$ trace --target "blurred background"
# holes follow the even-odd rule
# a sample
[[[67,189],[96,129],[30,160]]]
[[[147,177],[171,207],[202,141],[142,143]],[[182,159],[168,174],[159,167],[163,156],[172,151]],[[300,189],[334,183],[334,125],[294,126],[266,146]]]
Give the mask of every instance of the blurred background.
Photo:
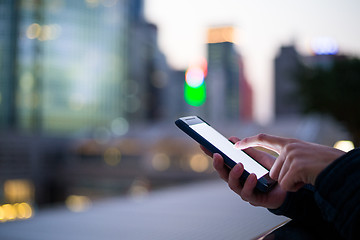
[[[174,120],[186,115],[199,115],[227,136],[244,137],[262,132],[311,141],[348,150],[360,144],[360,113],[358,105],[360,93],[360,32],[358,27],[360,3],[356,0],[336,1],[263,1],[117,0],[0,0],[0,222],[19,221],[30,218],[43,208],[63,206],[74,212],[87,211],[92,202],[115,196],[145,197],[152,191],[217,178],[211,159],[203,155],[197,144],[175,127]]]

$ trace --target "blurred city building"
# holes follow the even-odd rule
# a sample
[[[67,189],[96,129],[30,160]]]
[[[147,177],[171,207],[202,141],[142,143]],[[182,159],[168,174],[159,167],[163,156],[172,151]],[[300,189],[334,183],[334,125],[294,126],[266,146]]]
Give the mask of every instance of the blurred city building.
[[[302,54],[299,53],[294,45],[281,46],[274,61],[274,74],[275,96],[275,116],[277,119],[291,117],[301,117],[303,108],[300,100],[298,88],[296,80],[302,65],[310,67],[315,67],[330,68],[335,59],[346,57],[343,55],[338,54],[338,46],[334,40],[326,38],[322,38],[320,39],[314,39],[311,47],[312,49],[312,54],[308,55]]]
[[[216,122],[218,121],[225,122],[231,121],[252,120],[252,91],[251,87],[247,81],[245,75],[244,66],[242,58],[235,48],[234,39],[234,27],[215,27],[208,30],[208,64],[206,82],[208,95],[211,96],[206,103],[206,108],[209,119]]]
[[[105,127],[114,134],[119,134],[114,128],[121,122],[131,123],[161,120],[166,115],[165,102],[165,94],[171,72],[157,44],[157,27],[143,19],[143,0],[85,1],[2,1],[0,7],[2,13],[1,56],[1,74],[3,78],[0,88],[1,99],[0,106],[1,111],[0,129],[6,129],[10,126],[23,131],[67,135],[82,131],[89,132],[99,127]]]
[[[275,100],[275,114],[276,118],[287,116],[299,115],[301,112],[301,104],[298,97],[296,96],[297,92],[297,88],[296,77],[297,72],[300,68],[301,64],[301,57],[298,53],[295,46],[282,46],[279,51],[275,59],[274,65],[275,69],[274,68]]]
[[[125,1],[107,1],[101,2],[91,1],[20,1],[20,27],[18,63],[17,113],[19,129],[47,133],[66,134],[99,126],[109,126],[114,120],[125,117],[125,111],[126,61],[126,55],[127,7]]]
[[[171,70],[169,77],[169,81],[167,86],[165,89],[164,93],[166,101],[165,102],[165,119],[169,119],[170,122],[172,122],[179,117],[187,115],[196,114],[201,114],[195,111],[194,112],[189,111],[190,106],[185,102],[184,95],[184,84],[186,70]],[[195,106],[194,109],[195,110]]]
[[[143,0],[81,1],[60,0],[52,1],[16,1],[6,0],[0,2],[0,77],[0,164],[1,168],[0,185],[0,210],[13,209],[1,221],[21,219],[13,214],[23,201],[31,208],[64,201],[69,196],[81,195],[95,197],[122,193],[141,194],[152,188],[214,176],[209,160],[199,154],[200,150],[171,134],[164,138],[159,137],[172,132],[168,125],[159,127],[159,122],[167,120],[170,124],[185,111],[186,105],[183,96],[185,71],[175,71],[170,69],[157,44],[157,27],[143,19]],[[12,197],[14,192],[18,192],[19,197]],[[70,199],[85,199],[74,197]]]
[[[127,118],[131,123],[135,123],[151,121],[159,121],[166,117],[166,90],[169,86],[171,70],[167,64],[164,54],[159,50],[157,37],[158,33],[156,26],[148,22],[144,19],[143,6],[143,0],[133,0],[128,2],[130,9],[129,13],[130,15],[128,38],[128,70],[127,105]]]

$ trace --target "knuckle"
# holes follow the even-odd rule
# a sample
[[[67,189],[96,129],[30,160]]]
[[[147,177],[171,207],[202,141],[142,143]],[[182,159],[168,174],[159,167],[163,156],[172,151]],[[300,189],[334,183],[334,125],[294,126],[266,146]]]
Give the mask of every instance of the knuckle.
[[[267,137],[267,135],[263,133],[259,133],[261,134],[256,135],[256,139],[260,141],[262,141],[266,139]]]
[[[297,157],[298,156],[302,154],[301,145],[300,143],[296,142],[292,142],[285,145],[287,146],[284,147],[285,153],[286,153],[288,158],[292,159]]]
[[[289,142],[291,143],[286,144],[285,148],[286,152],[291,152],[297,149],[298,145],[298,144],[294,142]]]

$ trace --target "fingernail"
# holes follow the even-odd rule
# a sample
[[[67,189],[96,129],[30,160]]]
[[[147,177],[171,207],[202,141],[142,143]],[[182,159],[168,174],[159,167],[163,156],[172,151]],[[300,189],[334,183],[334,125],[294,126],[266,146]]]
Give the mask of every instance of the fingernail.
[[[269,174],[270,178],[273,178],[272,174],[273,176],[273,173],[270,168]]]
[[[236,142],[234,145],[234,148],[240,149],[240,142]]]
[[[275,176],[274,175],[274,171],[271,170],[273,169],[270,169],[269,174],[270,178],[274,180],[277,180]]]
[[[233,170],[234,170],[237,175],[241,175],[243,170],[241,169],[243,169],[243,165],[241,163],[237,163],[239,164],[235,165]]]
[[[258,180],[257,179],[257,178],[255,174],[253,173],[249,175],[251,176],[250,181],[252,183],[253,183]]]

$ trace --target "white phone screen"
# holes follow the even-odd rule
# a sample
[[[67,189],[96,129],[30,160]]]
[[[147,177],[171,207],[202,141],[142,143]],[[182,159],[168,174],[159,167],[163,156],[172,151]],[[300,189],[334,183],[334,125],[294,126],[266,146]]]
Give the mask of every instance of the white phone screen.
[[[221,134],[207,124],[205,123],[197,123],[199,124],[190,125],[191,128],[206,139],[208,141],[218,149],[225,154],[231,159],[237,163],[241,162],[246,170],[250,173],[255,173],[258,179],[268,173],[268,170],[253,159],[241,150],[234,148],[233,144]]]

